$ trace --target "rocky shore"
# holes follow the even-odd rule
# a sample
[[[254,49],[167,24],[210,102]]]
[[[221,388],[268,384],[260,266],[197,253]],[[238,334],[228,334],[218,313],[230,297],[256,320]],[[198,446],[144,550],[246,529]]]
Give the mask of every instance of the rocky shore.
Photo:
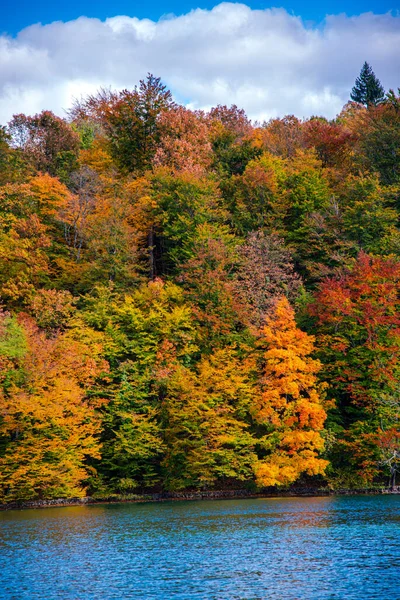
[[[203,500],[283,497],[314,497],[356,495],[373,495],[400,494],[400,485],[392,488],[378,488],[338,489],[302,487],[285,490],[271,489],[256,493],[248,490],[224,490],[202,491],[190,491],[170,493],[143,494],[115,495],[102,498],[93,497],[48,499],[38,500],[16,501],[0,505],[0,510],[31,509],[70,506],[78,506],[109,503],[132,503],[178,501]]]

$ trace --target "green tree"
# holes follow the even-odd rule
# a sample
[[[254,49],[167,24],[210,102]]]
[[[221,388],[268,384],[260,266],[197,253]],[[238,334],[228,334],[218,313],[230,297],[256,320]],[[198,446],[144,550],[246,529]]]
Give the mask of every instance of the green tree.
[[[350,96],[353,101],[363,104],[367,106],[371,105],[375,106],[384,100],[385,94],[384,89],[380,82],[375,75],[370,65],[366,61],[364,64],[352,90]]]
[[[106,108],[104,127],[108,137],[112,156],[122,171],[129,172],[140,172],[149,167],[155,154],[160,137],[158,118],[162,111],[172,108],[174,105],[170,91],[162,84],[160,79],[148,74],[146,80],[140,81],[139,89],[135,88],[133,91],[123,90],[115,100]]]
[[[240,360],[235,349],[229,347],[217,350],[209,357],[202,358],[195,370],[178,365],[166,384],[165,398],[162,404],[166,449],[166,455],[163,463],[165,483],[166,487],[171,490],[183,489],[187,487],[213,487],[218,482],[251,480],[253,475],[252,470],[257,459],[254,449],[254,439],[250,432],[247,416],[254,391],[248,366],[245,360]]]
[[[164,450],[164,434],[160,421],[160,413],[163,401],[165,384],[178,364],[189,365],[197,349],[191,309],[185,304],[183,292],[175,284],[165,284],[158,279],[138,288],[134,293],[122,299],[108,288],[98,287],[93,297],[88,299],[84,317],[91,327],[104,333],[106,342],[104,352],[111,366],[109,381],[105,388],[105,393],[110,399],[105,409],[103,421],[103,442],[102,458],[98,470],[107,485],[118,491],[134,489],[137,485],[148,486],[160,482],[160,465]],[[93,481],[92,485],[96,489],[99,481]]]

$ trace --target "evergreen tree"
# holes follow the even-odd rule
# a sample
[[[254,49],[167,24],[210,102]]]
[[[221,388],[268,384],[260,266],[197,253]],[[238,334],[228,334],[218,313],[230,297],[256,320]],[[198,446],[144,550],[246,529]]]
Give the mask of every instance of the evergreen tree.
[[[361,70],[359,77],[357,77],[354,87],[352,89],[350,96],[353,101],[363,104],[367,106],[371,105],[375,106],[384,100],[385,93],[384,89],[380,82],[375,75],[370,65],[366,61]]]

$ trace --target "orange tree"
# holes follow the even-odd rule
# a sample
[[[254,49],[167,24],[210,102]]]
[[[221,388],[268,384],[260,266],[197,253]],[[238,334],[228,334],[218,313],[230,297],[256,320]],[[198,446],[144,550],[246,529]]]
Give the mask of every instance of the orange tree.
[[[84,496],[84,481],[88,478],[87,459],[99,457],[99,439],[100,423],[96,408],[98,402],[89,401],[87,394],[94,379],[107,364],[98,357],[102,347],[97,343],[88,343],[83,328],[75,334],[70,332],[49,338],[29,319],[22,320],[20,325],[12,318],[3,312],[0,333],[0,363],[3,368],[0,380],[0,499],[5,502],[20,499]]]
[[[321,363],[310,356],[314,349],[314,338],[298,328],[295,323],[294,312],[286,298],[282,297],[276,304],[274,313],[266,319],[266,324],[262,331],[260,343],[265,347],[264,357],[265,365],[260,394],[254,403],[253,410],[253,417],[263,435],[258,438],[258,445],[260,450],[259,459],[255,466],[256,483],[260,486],[270,486],[290,484],[294,482],[304,473],[310,475],[323,474],[328,462],[319,456],[324,447],[322,432],[326,416],[322,400],[323,386],[318,382],[317,375],[321,368]]]

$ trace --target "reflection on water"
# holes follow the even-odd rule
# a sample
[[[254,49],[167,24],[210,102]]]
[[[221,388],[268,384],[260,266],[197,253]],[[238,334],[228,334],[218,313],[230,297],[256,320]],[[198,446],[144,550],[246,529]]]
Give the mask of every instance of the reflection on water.
[[[201,599],[229,600],[286,599],[400,599],[396,581],[400,572],[399,526],[400,522],[400,496],[379,497],[257,499],[151,504],[102,505],[5,512],[0,514],[0,598],[10,600],[44,600]]]

